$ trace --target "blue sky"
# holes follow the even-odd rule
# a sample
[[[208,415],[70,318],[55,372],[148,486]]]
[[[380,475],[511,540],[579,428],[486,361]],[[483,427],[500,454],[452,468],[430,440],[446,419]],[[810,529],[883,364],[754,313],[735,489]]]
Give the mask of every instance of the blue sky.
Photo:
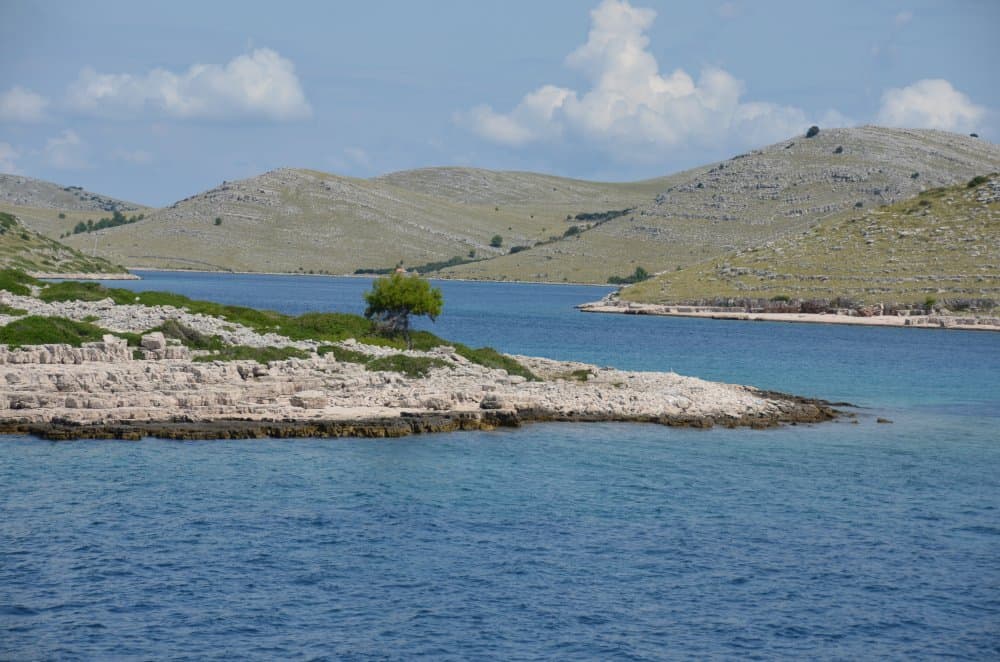
[[[73,185],[148,204],[163,205],[221,183],[288,165],[363,177],[435,164],[539,171],[588,179],[625,180],[663,175],[795,135],[813,123],[827,126],[871,123],[972,132],[995,142],[1000,134],[1000,86],[998,82],[1000,3],[995,0],[810,2],[769,0],[631,1],[388,2],[277,3],[227,2],[28,2],[2,0],[0,14],[0,169]]]

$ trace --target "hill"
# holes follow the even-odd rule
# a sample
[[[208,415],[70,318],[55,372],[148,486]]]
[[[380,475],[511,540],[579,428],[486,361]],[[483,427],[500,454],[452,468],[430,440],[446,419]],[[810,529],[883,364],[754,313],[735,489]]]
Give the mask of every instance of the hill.
[[[0,177],[0,210],[16,214],[26,226],[78,249],[131,267],[344,274],[358,270],[389,269],[401,261],[440,277],[606,283],[610,276],[629,276],[638,266],[653,273],[676,269],[793,234],[844,211],[876,207],[910,197],[924,189],[959,183],[978,174],[1000,170],[1000,148],[988,142],[947,132],[863,127],[825,130],[810,138],[801,136],[716,163],[662,178],[630,183],[598,183],[531,173],[440,167],[404,171],[363,180],[303,169],[280,169],[244,180],[228,182],[163,208],[153,210],[78,189],[15,176]],[[88,222],[113,227],[71,235],[72,229]]]
[[[135,203],[88,191],[78,186],[66,186],[29,177],[9,174],[0,174],[0,210],[17,216],[21,222],[30,228],[56,239],[70,231],[76,223],[91,220],[96,222],[102,217],[110,217],[115,211],[132,215],[147,212],[148,208]]]
[[[13,268],[22,270],[32,274],[101,274],[124,273],[125,269],[98,258],[89,257],[80,252],[25,227],[11,214],[0,211],[0,268]]]
[[[674,272],[623,289],[619,296],[624,300],[648,303],[728,303],[728,299],[783,301],[844,301],[867,304],[942,304],[951,309],[992,309],[1000,302],[1000,175],[979,176],[964,184],[926,190],[915,197],[879,208],[841,213],[802,232]]]
[[[941,131],[893,129],[870,127],[824,130],[812,138],[801,136],[716,163],[687,171],[669,178],[655,197],[628,214],[609,220],[566,240],[546,244],[502,258],[446,269],[440,275],[463,278],[606,282],[609,276],[628,276],[638,265],[651,272],[672,270],[799,231],[845,210],[868,209],[911,197],[923,189],[961,183],[976,175],[1000,169],[1000,147],[984,141]]]
[[[527,173],[501,173],[458,168],[441,168],[403,172],[368,180],[297,169],[281,169],[241,181],[229,182],[151,213],[141,222],[65,239],[71,245],[90,248],[96,234],[97,253],[133,267],[216,269],[245,271],[349,273],[362,268],[391,268],[401,260],[408,266],[459,258],[499,256],[515,245],[531,245],[563,230],[566,215],[626,208],[650,200],[663,185],[657,181],[632,184],[600,184]],[[496,234],[502,237],[501,248],[489,245]]]

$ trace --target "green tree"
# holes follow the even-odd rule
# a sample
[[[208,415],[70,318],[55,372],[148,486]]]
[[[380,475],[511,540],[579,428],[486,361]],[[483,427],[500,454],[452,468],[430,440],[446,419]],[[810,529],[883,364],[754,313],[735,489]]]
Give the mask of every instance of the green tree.
[[[498,233],[491,238],[490,243],[490,247],[498,248],[502,245],[503,239]]]
[[[440,289],[432,287],[428,281],[416,275],[406,276],[398,272],[387,276],[376,279],[373,283],[372,289],[364,295],[367,306],[364,314],[366,318],[373,320],[380,332],[393,335],[401,333],[407,341],[408,348],[413,348],[409,331],[411,315],[428,316],[433,322],[442,311],[443,299]]]

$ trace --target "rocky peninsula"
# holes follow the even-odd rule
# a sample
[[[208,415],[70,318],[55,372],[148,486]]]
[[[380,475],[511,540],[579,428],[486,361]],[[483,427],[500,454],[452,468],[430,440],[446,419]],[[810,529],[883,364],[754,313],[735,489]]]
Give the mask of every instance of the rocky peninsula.
[[[581,304],[576,307],[583,312],[685,317],[726,320],[858,325],[888,327],[990,331],[1000,331],[1000,317],[985,315],[953,315],[926,313],[916,310],[903,310],[892,314],[883,312],[878,306],[868,306],[857,309],[841,309],[818,313],[788,312],[770,312],[752,309],[728,307],[641,303],[620,300],[613,295],[599,301]]]
[[[336,342],[288,337],[277,331],[265,332],[240,323],[175,306],[116,303],[113,299],[56,301],[39,300],[36,288],[26,296],[0,290],[0,331],[28,319],[68,320],[108,331],[98,340],[77,343],[0,345],[0,433],[28,433],[48,439],[104,438],[139,439],[145,436],[186,439],[281,437],[393,437],[424,432],[490,429],[542,421],[621,421],[697,427],[726,426],[763,427],[830,420],[838,413],[828,403],[668,373],[634,372],[532,357],[499,355],[510,370],[483,362],[478,355],[448,344],[412,350],[366,343],[350,337]],[[198,349],[153,328],[183,329],[182,337],[212,337],[217,349]],[[279,359],[231,359],[235,347],[277,353]]]

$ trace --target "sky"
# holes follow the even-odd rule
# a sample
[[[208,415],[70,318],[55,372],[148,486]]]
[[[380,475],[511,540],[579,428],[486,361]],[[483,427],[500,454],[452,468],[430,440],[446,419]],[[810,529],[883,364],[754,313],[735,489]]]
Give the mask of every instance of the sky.
[[[542,172],[585,179],[624,181],[661,176],[801,134],[813,123],[823,127],[874,124],[978,133],[983,140],[1000,140],[1000,38],[1000,0],[637,0],[371,1],[318,3],[73,1],[0,0],[0,172],[23,174],[150,205],[162,206],[220,184],[282,167],[301,167],[363,178],[416,167],[451,165]]]

